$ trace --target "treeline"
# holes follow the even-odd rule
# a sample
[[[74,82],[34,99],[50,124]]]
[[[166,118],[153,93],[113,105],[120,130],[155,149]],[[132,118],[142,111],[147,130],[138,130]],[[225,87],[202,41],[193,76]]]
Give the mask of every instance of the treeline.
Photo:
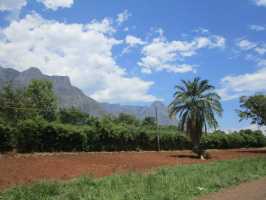
[[[52,91],[52,86],[50,82],[46,81],[33,81],[27,88],[19,90],[14,90],[9,84],[4,88],[0,95],[0,102],[2,106],[0,109],[0,152],[10,151],[15,149],[19,152],[48,152],[71,151],[117,151],[140,150],[157,150],[157,136],[158,130],[156,126],[156,120],[152,117],[148,117],[143,120],[139,120],[130,115],[121,113],[118,117],[107,116],[100,118],[93,117],[74,108],[64,109],[59,109],[57,105],[56,99]],[[259,131],[245,130],[229,134],[219,131],[209,134],[204,135],[201,145],[205,148],[230,148],[253,147],[261,147],[266,146],[266,137]],[[191,149],[191,143],[187,137],[174,126],[159,126],[160,142],[161,150]]]
[[[118,151],[141,150],[157,150],[157,132],[154,127],[144,126],[138,126],[120,123],[119,125],[112,122],[107,123],[102,121],[102,120],[92,125],[77,125],[65,124],[58,122],[48,122],[42,119],[30,119],[19,122],[16,127],[10,127],[3,124],[0,125],[0,151],[8,151],[15,149],[19,152],[45,152],[68,151]],[[210,149],[245,148],[243,147],[261,147],[266,146],[266,138],[260,131],[242,130],[242,131],[226,134],[224,132],[218,131],[211,134],[207,134],[203,136],[201,145],[205,148]],[[160,127],[160,145],[162,150],[191,149],[191,143],[184,134],[178,132],[175,127]]]

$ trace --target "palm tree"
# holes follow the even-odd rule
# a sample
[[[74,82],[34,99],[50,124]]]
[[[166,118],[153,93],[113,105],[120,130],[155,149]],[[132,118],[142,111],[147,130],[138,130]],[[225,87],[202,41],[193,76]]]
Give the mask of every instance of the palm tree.
[[[220,97],[214,90],[214,86],[209,84],[208,80],[202,80],[198,77],[191,81],[182,80],[183,85],[176,85],[175,88],[174,99],[169,106],[169,111],[170,117],[177,117],[179,124],[179,128],[187,134],[191,140],[193,146],[192,151],[197,154],[200,158],[204,159],[207,155],[205,151],[200,148],[200,142],[203,132],[207,132],[207,127],[216,129],[218,123],[214,116],[217,114],[221,117],[223,110],[220,101]]]

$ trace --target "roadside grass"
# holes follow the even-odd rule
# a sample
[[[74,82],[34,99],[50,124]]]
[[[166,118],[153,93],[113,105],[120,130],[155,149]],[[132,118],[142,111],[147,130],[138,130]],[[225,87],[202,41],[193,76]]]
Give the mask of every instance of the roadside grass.
[[[0,200],[190,200],[200,196],[211,192],[215,192],[221,189],[247,181],[266,176],[266,157],[257,157],[253,158],[247,158],[235,160],[222,161],[218,161],[206,164],[201,164],[187,165],[172,167],[166,167],[152,171],[146,175],[139,173],[130,173],[126,175],[115,175],[98,179],[87,177],[82,177],[66,182],[52,182],[46,181],[37,183],[27,186],[19,186],[12,188],[0,193]]]

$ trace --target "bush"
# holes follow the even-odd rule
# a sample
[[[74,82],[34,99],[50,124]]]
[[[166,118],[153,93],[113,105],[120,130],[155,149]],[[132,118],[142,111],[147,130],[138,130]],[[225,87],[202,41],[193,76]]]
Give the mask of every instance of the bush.
[[[266,146],[266,138],[261,131],[243,130],[241,130],[241,131],[228,134],[217,132],[210,134],[205,135],[203,136],[201,144],[203,148],[208,149],[218,149],[239,148],[243,148],[258,147],[262,147]]]
[[[49,123],[45,121],[39,119],[35,120],[28,120],[20,122],[18,126],[18,130],[19,134],[17,136],[17,150],[20,152],[42,152],[65,151],[82,151],[86,148],[86,144],[87,140],[86,136],[80,128],[75,126],[52,123]]]
[[[2,124],[0,124],[0,152],[4,152],[11,151],[13,149],[14,145],[14,129],[11,128]]]
[[[22,121],[18,124],[17,145],[17,150],[20,152],[32,152],[37,151],[37,152],[41,151],[42,147],[41,139],[42,129],[42,128],[46,122],[40,119],[32,119],[28,120]]]
[[[206,149],[225,149],[229,147],[228,135],[219,133],[214,132],[216,133],[209,134],[205,134],[202,138],[201,145]]]
[[[22,121],[18,125],[16,130],[17,134],[14,134],[15,130],[4,126],[0,124],[0,138],[1,136],[0,150],[3,151],[11,150],[14,145],[14,141],[17,141],[16,147],[19,152],[43,152],[66,151],[118,151],[141,150],[157,150],[157,131],[156,127],[140,125],[120,123],[115,123],[107,118],[102,121],[98,121],[92,125],[75,125],[52,122],[48,122],[40,118]],[[261,147],[266,146],[266,137],[259,131],[243,130],[243,131],[226,134],[223,132],[217,131],[211,134],[205,134],[202,139],[201,146],[206,149],[223,149],[234,148],[257,147]],[[159,127],[160,139],[160,144],[161,150],[191,149],[191,141],[182,133],[178,132],[176,127],[164,126]]]
[[[54,124],[53,126],[58,137],[57,146],[57,151],[82,151],[86,148],[87,144],[87,138],[85,134],[83,132],[82,128],[80,128],[73,126],[66,126],[58,124]]]

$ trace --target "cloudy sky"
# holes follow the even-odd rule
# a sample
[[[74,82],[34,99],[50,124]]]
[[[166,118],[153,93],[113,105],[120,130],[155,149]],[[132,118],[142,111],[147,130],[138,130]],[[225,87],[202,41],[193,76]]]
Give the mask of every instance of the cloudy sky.
[[[89,96],[99,101],[135,105],[147,105],[156,100],[160,100],[167,104],[172,100],[174,85],[179,83],[181,79],[190,79],[197,76],[207,79],[216,87],[223,100],[224,113],[223,118],[219,119],[222,129],[236,129],[248,126],[248,122],[240,122],[235,111],[239,106],[239,97],[243,95],[251,95],[257,92],[265,92],[266,88],[266,0],[225,0],[221,1],[205,0],[200,1],[190,0],[146,0],[140,1],[128,0],[0,0],[0,66],[5,67],[10,67],[21,71],[33,66],[40,68],[45,73],[51,75],[68,75],[74,85],[79,87]]]

